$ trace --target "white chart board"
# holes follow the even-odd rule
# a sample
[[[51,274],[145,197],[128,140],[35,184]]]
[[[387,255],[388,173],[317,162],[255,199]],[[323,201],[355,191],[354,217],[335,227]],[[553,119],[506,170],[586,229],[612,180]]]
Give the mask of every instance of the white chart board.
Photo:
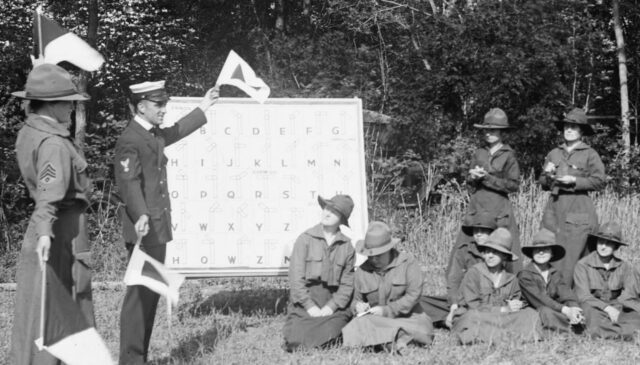
[[[350,230],[344,230],[354,241],[363,237],[368,222],[361,99],[269,99],[264,105],[247,98],[223,98],[206,112],[208,122],[202,128],[166,149],[169,192],[171,196],[173,241],[168,243],[165,263],[171,268],[191,277],[248,276],[286,275],[290,253],[296,238],[303,232],[319,222],[321,210],[317,201],[318,194],[327,199],[338,193],[351,195],[356,205],[350,219]],[[168,104],[163,126],[169,126],[196,107],[200,99],[174,97]]]

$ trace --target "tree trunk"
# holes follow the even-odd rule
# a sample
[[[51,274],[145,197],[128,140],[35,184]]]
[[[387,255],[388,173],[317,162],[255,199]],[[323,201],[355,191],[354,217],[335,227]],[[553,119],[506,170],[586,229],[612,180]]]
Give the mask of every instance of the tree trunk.
[[[614,30],[616,39],[619,71],[620,91],[621,118],[622,130],[622,135],[624,151],[624,159],[625,165],[628,161],[630,148],[629,108],[628,90],[627,75],[626,58],[624,46],[624,41],[620,16],[619,0],[613,0],[613,10]]]
[[[75,114],[75,140],[77,145],[83,149],[84,149],[87,119],[90,100],[86,102],[78,102]],[[89,13],[87,37],[87,43],[95,48],[97,38],[98,22],[98,13],[99,7],[98,0],[90,0],[88,9]],[[89,74],[87,71],[80,71],[78,86],[80,92],[86,92]]]

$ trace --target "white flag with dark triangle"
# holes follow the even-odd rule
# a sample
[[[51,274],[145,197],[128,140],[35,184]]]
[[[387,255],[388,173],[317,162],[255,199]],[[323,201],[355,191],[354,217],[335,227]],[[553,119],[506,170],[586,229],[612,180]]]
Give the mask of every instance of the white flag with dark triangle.
[[[216,85],[220,85],[225,84],[237,87],[259,102],[264,103],[268,98],[270,93],[270,89],[262,79],[257,77],[253,69],[237,54],[232,49],[228,56],[216,82]]]
[[[177,305],[179,300],[179,289],[184,280],[184,276],[168,269],[160,262],[156,260],[141,250],[138,244],[136,244],[131,255],[124,279],[124,283],[128,286],[138,285],[142,285],[157,293],[170,299],[173,305]]]
[[[32,61],[34,68],[42,63],[57,64],[64,61],[69,62],[86,71],[95,71],[99,69],[105,61],[101,54],[78,36],[64,28],[54,21],[42,15],[40,8],[34,12],[34,25],[33,29],[34,45],[34,56],[32,56]]]

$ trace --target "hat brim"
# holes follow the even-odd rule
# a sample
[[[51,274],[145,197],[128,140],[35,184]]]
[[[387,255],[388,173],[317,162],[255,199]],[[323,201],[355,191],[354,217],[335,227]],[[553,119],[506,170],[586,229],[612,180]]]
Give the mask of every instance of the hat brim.
[[[566,250],[560,245],[553,243],[544,243],[546,244],[541,244],[533,246],[526,246],[521,249],[522,253],[527,257],[533,259],[533,253],[534,249],[547,248],[551,248],[552,252],[552,256],[550,262],[553,262],[561,259],[566,255]]]
[[[564,131],[564,124],[567,123],[576,125],[580,126],[581,129],[584,136],[590,136],[595,134],[595,132],[592,126],[588,124],[578,123],[576,121],[568,120],[564,119],[566,120],[558,121],[554,121],[555,124],[557,129],[562,132]]]
[[[328,206],[329,208],[330,209],[340,217],[340,224],[350,227],[348,221],[348,219],[337,209],[331,204],[330,205],[331,202],[323,198],[322,198],[319,194],[317,199],[320,206],[323,209]]]
[[[628,246],[628,244],[624,242],[618,240],[612,237],[608,236],[604,236],[597,233],[595,234],[590,234],[589,233],[587,245],[592,246],[597,243],[597,239],[604,239],[604,240],[618,244],[618,246]]]
[[[467,224],[469,225],[465,225],[461,226],[461,230],[467,235],[469,236],[473,236],[473,228],[483,228],[488,229],[493,231],[493,230],[497,229],[497,226],[492,226],[481,224]]]
[[[19,91],[17,92],[11,92],[12,95],[22,99],[30,100],[53,101],[85,101],[90,99],[88,96],[77,93],[69,95],[49,98],[30,95],[27,95],[26,91]]]
[[[500,125],[482,124],[476,124],[472,125],[476,128],[483,129],[509,129],[513,128],[513,127],[509,125],[505,126]]]
[[[388,251],[394,248],[401,240],[398,238],[391,238],[390,242],[380,247],[374,248],[369,249],[364,246],[365,242],[364,240],[357,241],[355,248],[356,252],[362,255],[367,256],[374,256],[379,255]]]
[[[516,255],[512,252],[498,245],[494,244],[491,242],[486,242],[483,244],[477,244],[478,248],[485,247],[490,248],[496,251],[507,254],[507,255],[511,255],[510,260],[510,261],[514,261],[518,260],[518,256]]]

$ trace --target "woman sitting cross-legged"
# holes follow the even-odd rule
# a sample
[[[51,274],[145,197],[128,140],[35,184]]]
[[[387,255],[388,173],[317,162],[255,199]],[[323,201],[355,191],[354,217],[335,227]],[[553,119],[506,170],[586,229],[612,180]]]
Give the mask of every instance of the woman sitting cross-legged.
[[[621,239],[621,230],[619,225],[615,223],[603,223],[597,234],[590,234],[587,243],[587,248],[596,250],[583,258],[576,264],[574,275],[575,291],[586,316],[586,333],[590,336],[596,338],[621,338],[631,340],[635,331],[640,330],[640,300],[638,290],[637,274],[631,265],[614,255],[620,246],[628,246]]]
[[[351,306],[356,317],[342,329],[344,346],[385,346],[400,350],[411,342],[422,345],[429,345],[433,340],[433,327],[430,319],[423,311],[419,301],[422,291],[423,275],[418,261],[408,253],[396,250],[394,246],[401,240],[391,237],[391,230],[384,222],[372,222],[369,226],[364,240],[356,243],[356,252],[369,257],[356,271],[354,283],[354,298]]]
[[[496,216],[492,213],[487,211],[483,211],[472,215],[468,215],[466,223],[462,225],[462,230],[465,235],[472,237],[471,241],[463,240],[452,248],[447,269],[445,273],[447,296],[435,296],[423,294],[420,301],[425,312],[432,320],[435,327],[445,328],[450,328],[452,317],[458,307],[458,292],[463,278],[466,272],[474,265],[478,263],[483,262],[483,258],[478,249],[477,244],[482,244],[497,227]]]
[[[562,272],[551,266],[551,263],[561,259],[565,254],[565,249],[556,243],[555,234],[547,229],[543,228],[534,235],[532,245],[523,247],[522,253],[533,260],[518,274],[519,283],[524,299],[539,312],[541,323],[544,328],[556,331],[581,333],[584,328],[584,317],[581,309],[578,305],[578,300],[575,294],[571,289],[562,279]]]
[[[336,343],[341,334],[341,330],[348,322],[351,316],[349,305],[352,296],[355,258],[355,252],[349,238],[342,233],[339,228],[341,224],[348,226],[348,219],[353,209],[353,200],[347,195],[336,195],[328,201],[318,196],[318,202],[323,210],[320,223],[301,234],[296,241],[291,256],[289,271],[290,297],[287,316],[283,330],[286,351],[292,351],[299,347],[312,348]]]
[[[518,282],[516,276],[505,271],[506,262],[517,260],[517,256],[511,252],[511,234],[506,228],[497,228],[483,244],[477,244],[485,261],[472,266],[465,275],[461,285],[459,302],[461,307],[454,313],[452,331],[458,335],[461,344],[470,344],[478,342],[495,343],[502,343],[514,340],[522,342],[539,340],[541,333],[541,328],[538,314],[534,309],[524,307]]]

